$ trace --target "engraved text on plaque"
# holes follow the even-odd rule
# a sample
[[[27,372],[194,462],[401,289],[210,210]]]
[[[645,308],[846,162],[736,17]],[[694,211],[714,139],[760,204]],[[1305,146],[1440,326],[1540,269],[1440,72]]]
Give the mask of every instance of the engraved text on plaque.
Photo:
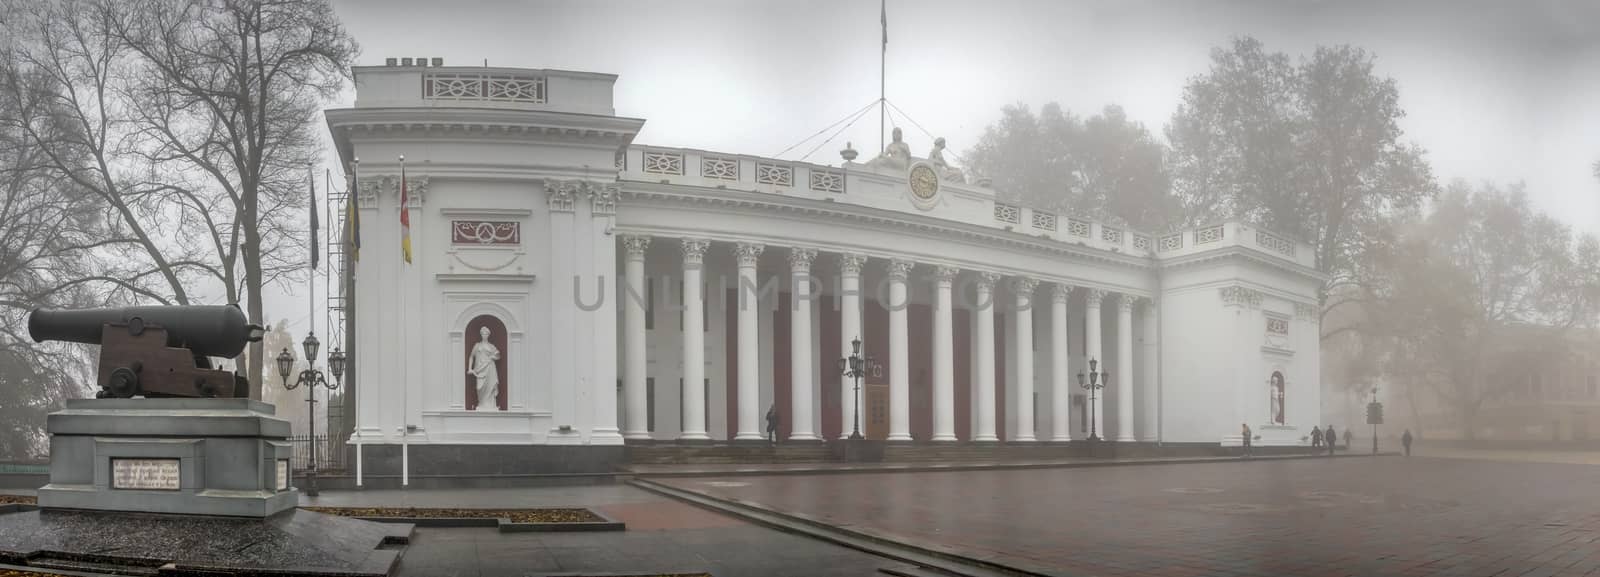
[[[113,489],[168,490],[176,491],[180,489],[180,459],[116,458],[111,459],[112,476],[111,483]]]

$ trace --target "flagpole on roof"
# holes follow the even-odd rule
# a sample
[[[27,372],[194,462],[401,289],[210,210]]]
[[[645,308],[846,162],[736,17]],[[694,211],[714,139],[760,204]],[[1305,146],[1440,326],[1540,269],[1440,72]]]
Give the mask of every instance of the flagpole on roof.
[[[885,115],[886,89],[886,55],[888,39],[887,32],[887,23],[886,0],[880,0],[880,20],[882,31],[882,44],[880,54],[880,97],[879,101],[880,115],[880,155],[884,150]]]

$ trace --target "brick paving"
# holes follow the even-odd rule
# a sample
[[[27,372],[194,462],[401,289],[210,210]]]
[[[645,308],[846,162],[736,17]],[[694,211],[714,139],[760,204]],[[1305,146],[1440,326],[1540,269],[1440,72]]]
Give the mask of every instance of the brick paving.
[[[1381,457],[1365,459],[1289,460],[1099,468],[743,477],[735,479],[661,479],[662,483],[714,496],[743,500],[855,530],[983,558],[1052,575],[1149,576],[1525,576],[1600,576],[1600,466],[1422,458]]]

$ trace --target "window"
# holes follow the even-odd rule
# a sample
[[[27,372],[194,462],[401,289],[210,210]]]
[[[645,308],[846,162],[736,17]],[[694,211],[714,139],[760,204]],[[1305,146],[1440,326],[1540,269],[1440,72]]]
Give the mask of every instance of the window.
[[[646,394],[647,416],[646,431],[653,432],[656,430],[655,423],[655,379],[652,377],[646,377]]]

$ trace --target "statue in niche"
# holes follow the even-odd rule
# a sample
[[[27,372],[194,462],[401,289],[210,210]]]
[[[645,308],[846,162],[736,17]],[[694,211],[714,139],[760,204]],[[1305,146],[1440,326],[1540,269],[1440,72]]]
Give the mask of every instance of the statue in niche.
[[[892,139],[880,156],[872,160],[869,165],[876,167],[888,167],[903,170],[909,167],[910,161],[910,148],[903,140],[902,130],[897,126],[892,132]]]
[[[490,342],[491,330],[486,326],[479,329],[480,340],[470,352],[468,373],[476,379],[477,404],[474,410],[487,410],[486,407],[491,407],[498,411],[502,401],[498,398],[500,377],[497,367],[497,362],[500,358],[501,352],[495,345]]]
[[[964,176],[960,170],[948,164],[944,157],[943,152],[945,148],[945,140],[942,136],[935,139],[933,147],[929,154],[929,160],[943,180],[965,183]]]
[[[1274,424],[1281,425],[1285,424],[1285,410],[1284,406],[1285,398],[1285,385],[1283,376],[1281,372],[1275,371],[1271,376],[1272,421]]]

